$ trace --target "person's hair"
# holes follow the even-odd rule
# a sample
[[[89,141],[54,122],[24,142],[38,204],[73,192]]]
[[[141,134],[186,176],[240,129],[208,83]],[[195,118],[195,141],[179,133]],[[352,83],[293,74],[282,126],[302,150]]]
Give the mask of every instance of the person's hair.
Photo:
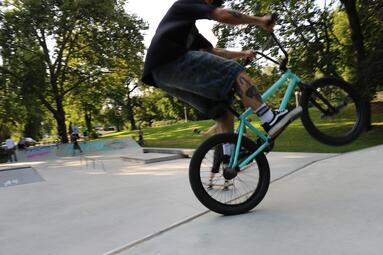
[[[224,1],[225,0],[214,0],[212,3],[212,5],[219,7],[221,7],[223,5]]]

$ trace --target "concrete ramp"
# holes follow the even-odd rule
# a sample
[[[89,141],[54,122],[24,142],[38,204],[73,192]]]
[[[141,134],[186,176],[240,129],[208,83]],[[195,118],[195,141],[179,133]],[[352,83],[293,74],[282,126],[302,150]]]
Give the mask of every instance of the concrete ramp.
[[[0,169],[0,188],[26,184],[39,182],[44,181],[44,180],[37,171],[33,168],[29,166],[25,166],[27,167],[20,167],[6,168]]]
[[[187,157],[188,156],[180,151],[164,150],[147,150],[138,145],[132,137],[128,137],[126,138],[109,139],[86,142],[81,142],[80,146],[84,152],[84,158],[93,161],[100,161],[112,159],[120,159],[135,164],[147,164],[173,160]],[[61,145],[57,153],[60,156],[71,156],[73,153],[73,145],[71,144]]]
[[[106,153],[110,151],[122,150],[126,149],[134,151],[142,152],[142,148],[135,142],[133,138],[127,137],[128,138],[105,139],[101,140],[89,141],[82,141],[78,143],[85,154],[93,154]],[[74,152],[73,148],[73,144],[63,144],[59,146],[57,152],[57,156],[63,157],[64,156],[72,156]],[[75,154],[78,154],[78,151],[75,151]]]
[[[127,137],[125,138],[106,139],[91,141],[81,141],[79,144],[83,152],[82,156],[92,161],[97,161],[111,159],[118,159],[137,164],[147,164],[172,160],[190,157],[193,151],[189,150],[172,149],[150,148],[143,148],[131,137]],[[38,161],[45,162],[55,160],[62,158],[69,158],[73,156],[78,156],[81,152],[73,150],[73,144],[61,144],[59,145],[35,146],[22,151],[17,151],[17,156],[20,162],[34,162]]]
[[[17,150],[17,157],[19,162],[28,162],[45,161],[49,161],[57,159],[56,153],[57,149],[57,145],[49,145],[39,146],[29,147],[23,150]]]

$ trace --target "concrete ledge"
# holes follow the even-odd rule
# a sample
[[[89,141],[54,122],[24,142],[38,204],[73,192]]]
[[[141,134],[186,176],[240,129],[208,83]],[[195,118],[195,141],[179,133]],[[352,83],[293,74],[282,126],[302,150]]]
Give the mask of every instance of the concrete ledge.
[[[170,148],[144,148],[143,151],[145,153],[153,153],[172,154],[177,154],[181,155],[185,158],[190,158],[193,154],[195,150],[193,149],[188,149]]]
[[[173,160],[177,159],[186,158],[182,155],[178,154],[174,154],[170,155],[157,155],[154,157],[147,157],[149,158],[141,157],[135,157],[121,156],[120,158],[125,161],[131,162],[132,163],[143,164],[147,164],[160,162]]]

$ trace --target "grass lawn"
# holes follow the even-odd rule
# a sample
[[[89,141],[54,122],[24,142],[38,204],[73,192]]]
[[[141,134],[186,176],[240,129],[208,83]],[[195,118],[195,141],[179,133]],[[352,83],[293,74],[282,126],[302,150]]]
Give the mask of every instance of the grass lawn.
[[[374,127],[371,131],[364,133],[355,141],[349,145],[337,147],[324,145],[318,142],[311,137],[304,128],[299,120],[297,120],[288,127],[280,137],[279,136],[275,143],[274,151],[293,152],[314,152],[333,153],[346,152],[373,146],[376,145],[383,144],[383,114],[379,114],[373,115],[373,123]],[[207,137],[203,137],[192,132],[194,128],[205,130],[214,124],[214,121],[210,120],[193,122],[184,123],[180,123],[168,126],[143,129],[145,142],[145,147],[158,147],[181,148],[195,148]],[[102,139],[115,138],[130,136],[138,136],[137,131],[124,131],[108,134],[103,136]]]

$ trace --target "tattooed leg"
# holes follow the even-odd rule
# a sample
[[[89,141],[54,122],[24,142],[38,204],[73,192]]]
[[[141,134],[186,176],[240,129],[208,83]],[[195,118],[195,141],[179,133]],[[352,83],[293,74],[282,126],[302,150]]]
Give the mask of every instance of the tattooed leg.
[[[244,72],[242,72],[237,76],[235,88],[236,92],[239,96],[245,107],[251,107],[254,111],[258,109],[263,105],[263,101],[260,94],[256,88],[253,82],[249,76]]]

